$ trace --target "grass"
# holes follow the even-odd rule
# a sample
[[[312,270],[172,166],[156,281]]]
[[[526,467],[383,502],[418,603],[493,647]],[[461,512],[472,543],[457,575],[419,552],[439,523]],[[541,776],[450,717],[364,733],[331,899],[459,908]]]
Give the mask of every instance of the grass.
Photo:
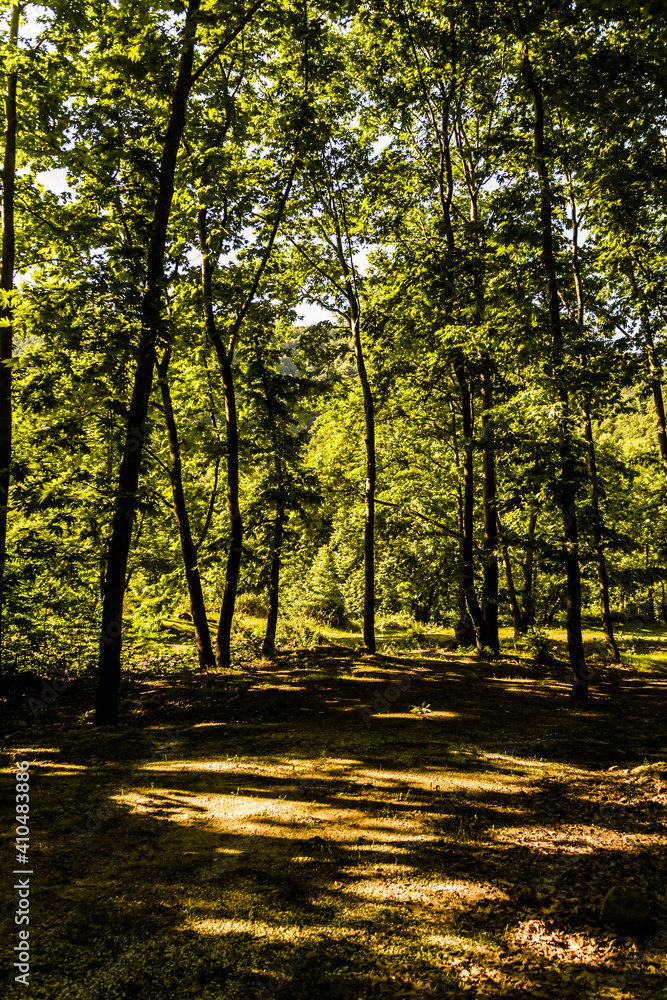
[[[664,704],[666,633],[642,627],[631,634],[638,654],[659,662],[642,670],[599,667],[588,712],[571,711],[562,668],[538,668],[503,634],[504,658],[492,664],[446,646],[448,629],[430,635],[436,655],[364,656],[333,633],[322,650],[289,651],[251,673],[141,672],[122,683],[123,719],[118,730],[91,727],[92,678],[74,679],[57,701],[35,718],[26,707],[26,691],[15,685],[5,698],[7,725],[1,747],[4,844],[12,844],[13,760],[29,759],[31,770],[31,1000],[148,1000],[152,998],[369,1000],[442,997],[663,997],[667,935],[667,840],[660,822],[667,800]],[[611,884],[634,884],[650,901],[654,922],[648,939],[637,942],[599,924],[597,911]],[[364,721],[363,714],[397,674],[410,679],[409,688]],[[17,929],[8,918],[0,926],[0,946],[5,970],[11,970]],[[26,994],[7,971],[2,993],[10,1000]],[[12,891],[10,874],[0,894]]]

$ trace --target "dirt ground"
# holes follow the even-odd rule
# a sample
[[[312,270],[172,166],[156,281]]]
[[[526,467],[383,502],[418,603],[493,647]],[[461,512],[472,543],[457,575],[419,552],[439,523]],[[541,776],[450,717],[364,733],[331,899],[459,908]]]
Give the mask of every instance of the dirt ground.
[[[0,889],[1,995],[39,1000],[145,1000],[149,998],[221,1000],[415,998],[651,998],[667,996],[667,838],[664,822],[667,793],[663,669],[599,668],[587,711],[571,707],[563,669],[533,667],[509,654],[498,664],[440,649],[402,657],[368,656],[336,645],[288,655],[229,674],[128,674],[122,684],[122,726],[98,731],[91,724],[94,679],[71,679],[42,710],[34,711],[43,681],[18,678],[5,699],[2,752],[3,885]],[[18,929],[15,923],[14,766],[16,760],[30,761],[30,986],[13,982]],[[638,938],[600,923],[599,907],[610,886],[638,888],[651,904],[652,920]]]

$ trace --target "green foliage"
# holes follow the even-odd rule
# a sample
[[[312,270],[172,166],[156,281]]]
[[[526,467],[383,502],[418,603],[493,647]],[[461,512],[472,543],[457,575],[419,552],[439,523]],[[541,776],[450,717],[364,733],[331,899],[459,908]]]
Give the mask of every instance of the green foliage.
[[[302,615],[325,625],[340,626],[346,623],[346,607],[333,556],[327,547],[322,545],[304,581],[302,588],[293,590],[292,597],[295,609]]]
[[[543,665],[547,663],[550,658],[553,647],[553,643],[546,629],[537,625],[528,628],[525,638],[525,643],[529,652],[538,664]]]
[[[281,643],[295,646],[299,649],[305,649],[322,643],[325,638],[317,626],[317,622],[310,621],[296,614],[284,616],[281,621],[279,629],[279,639]]]
[[[501,8],[330,9],[305,16],[299,4],[260,10],[193,82],[169,219],[159,360],[170,354],[168,375],[181,455],[183,489],[207,611],[215,622],[224,590],[230,531],[226,499],[229,451],[220,365],[203,326],[198,226],[206,208],[215,319],[225,343],[241,308],[246,312],[233,344],[232,368],[239,430],[240,504],[244,530],[238,612],[264,620],[272,568],[280,558],[280,636],[310,646],[324,626],[349,626],[364,613],[365,414],[350,325],[357,309],[376,417],[375,604],[381,629],[401,632],[384,647],[402,651],[424,645],[428,625],[458,620],[465,446],[458,364],[471,391],[474,585],[481,594],[482,379],[489,368],[498,511],[518,591],[531,511],[536,510],[533,600],[540,621],[561,621],[565,613],[561,446],[566,432],[571,448],[584,608],[597,616],[599,547],[593,538],[598,515],[615,613],[626,617],[660,601],[667,574],[667,492],[654,416],[665,357],[664,113],[660,72],[666,39],[634,10],[608,24],[593,4],[578,5],[576,21],[545,6],[526,13],[525,33]],[[9,669],[93,669],[118,476],[143,320],[141,305],[169,104],[181,50],[183,16],[168,5],[137,4],[92,12],[77,5],[39,8],[39,44],[22,36],[6,64],[19,70],[19,137],[16,212],[16,289],[2,289],[0,308],[14,310],[12,455],[2,645]],[[126,660],[158,648],[169,620],[189,613],[161,398],[155,383],[150,400],[128,566],[124,615]],[[564,347],[556,359],[547,300],[531,101],[522,67],[527,52],[545,103],[545,162],[551,185],[552,241]],[[223,41],[240,8],[226,5],[201,9],[196,66]],[[262,627],[234,634],[236,659],[256,656]],[[583,408],[590,406],[597,467],[594,508]],[[544,663],[549,646],[538,628],[527,637],[532,656]],[[319,322],[303,325],[298,312],[313,306],[327,311]],[[53,169],[68,177],[65,192],[47,189]],[[278,193],[289,190],[280,224]],[[284,515],[282,540],[276,543],[278,511]],[[626,94],[640,95],[630,115]],[[258,262],[272,249],[259,281]]]

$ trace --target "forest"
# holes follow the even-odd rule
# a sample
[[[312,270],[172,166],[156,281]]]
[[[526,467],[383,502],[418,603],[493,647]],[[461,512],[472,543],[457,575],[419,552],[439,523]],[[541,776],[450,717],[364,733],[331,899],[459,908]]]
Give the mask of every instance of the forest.
[[[618,661],[613,618],[664,613],[666,433],[661,359],[664,322],[665,36],[663,19],[629,3],[616,21],[598,4],[393,6],[196,4],[36,6],[28,35],[21,39],[19,5],[5,11],[5,131],[3,181],[1,485],[2,647],[5,670],[57,632],[58,646],[85,645],[84,662],[98,659],[97,723],[116,723],[123,650],[176,616],[188,619],[200,666],[228,668],[233,660],[236,597],[264,610],[267,624],[256,650],[269,659],[300,616],[325,624],[356,624],[368,653],[376,650],[376,616],[403,612],[419,623],[455,623],[460,639],[497,658],[499,621],[510,619],[515,633],[563,619],[575,698],[586,701],[589,680],[581,638],[582,612],[599,616],[610,657]]]
[[[313,801],[360,794],[362,763],[387,822],[401,825],[401,796],[422,795],[432,831],[467,856],[504,826],[474,781],[507,758],[505,795],[529,794],[532,820],[542,808],[601,827],[618,884],[657,863],[658,828],[647,814],[667,801],[661,705],[667,658],[667,430],[663,384],[667,321],[667,14],[658,0],[153,0],[54,0],[41,4],[1,1],[2,136],[0,330],[0,688],[8,720],[2,767],[25,758],[52,776],[41,805],[56,812],[71,765],[70,792],[94,826],[61,817],[71,839],[52,842],[53,857],[95,839],[113,868],[114,838],[160,836],[147,828],[186,786],[186,764],[166,777],[159,809],[139,775],[176,749],[216,763],[216,788],[232,809],[234,793]],[[199,969],[197,983],[165,973],[165,997],[403,997],[389,972],[372,986],[340,907],[326,921],[345,941],[334,972],[317,986],[323,943],[302,944],[261,975],[253,951],[237,962],[225,949],[207,966],[191,902],[177,964]],[[396,974],[410,996],[658,996],[656,948],[665,960],[664,903],[644,885],[652,910],[623,924],[652,936],[636,976],[623,949],[610,958],[564,979],[552,939],[535,981],[511,985],[482,958],[480,976],[435,959],[426,943]],[[116,927],[119,960],[77,981],[44,981],[35,998],[149,997],[147,981],[171,965],[160,938],[169,903],[144,941]],[[498,854],[494,893],[478,904],[505,935],[517,905],[530,911],[508,953],[529,949],[546,892],[571,881],[573,861],[534,878],[544,889],[504,896]],[[217,858],[200,878],[207,891],[248,871]],[[164,869],[151,869],[156,899],[179,862],[161,839]],[[330,865],[343,841],[319,834],[307,843]],[[233,824],[242,858],[261,837]],[[274,865],[282,858],[276,813],[268,813]],[[98,927],[79,929],[83,952],[109,917],[102,906]],[[625,784],[596,801],[591,790],[624,774]],[[594,892],[577,917],[588,922],[601,903]],[[421,767],[420,791],[410,785],[410,767]],[[285,906],[306,890],[300,875]],[[458,767],[469,785],[448,785]],[[445,795],[451,820],[437,819]]]

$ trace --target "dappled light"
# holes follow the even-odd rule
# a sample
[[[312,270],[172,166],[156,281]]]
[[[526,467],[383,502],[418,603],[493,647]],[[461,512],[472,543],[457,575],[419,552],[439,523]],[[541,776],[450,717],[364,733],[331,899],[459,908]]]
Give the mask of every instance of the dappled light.
[[[329,668],[327,653],[313,650],[310,668],[276,686],[272,665],[259,665],[251,680],[221,679],[214,719],[191,698],[187,674],[151,682],[171,700],[167,721],[155,722],[151,700],[143,702],[146,726],[92,735],[78,714],[86,693],[80,686],[41,722],[41,743],[26,741],[31,716],[15,721],[12,756],[29,755],[35,776],[32,795],[44,834],[34,860],[36,870],[71,871],[69,880],[35,882],[35,903],[48,948],[61,947],[62,934],[83,972],[72,980],[71,996],[84,998],[87,978],[99,974],[118,998],[143,997],[156,975],[167,998],[181,995],[194,974],[196,996],[234,1000],[275,994],[288,998],[567,996],[652,997],[665,971],[667,838],[662,824],[667,791],[662,715],[650,692],[664,675],[629,676],[613,693],[603,674],[587,713],[566,712],[567,686],[559,675],[505,661],[487,664],[477,659],[470,675],[459,660],[407,655],[400,663],[413,679],[404,700],[365,719],[360,711],[397,668],[377,657],[368,680],[357,677],[362,663],[353,662],[355,692]],[[650,900],[651,920],[638,937],[598,920],[602,901],[611,884],[635,885]],[[47,958],[33,960],[46,997],[53,995]],[[12,926],[8,920],[0,930],[3,949],[12,947]]]
[[[8,0],[0,5],[0,731],[2,1000],[667,1000],[667,423],[664,388],[667,353],[667,20],[660,0],[608,3],[591,0],[430,2],[426,0],[130,0],[26,3]]]

